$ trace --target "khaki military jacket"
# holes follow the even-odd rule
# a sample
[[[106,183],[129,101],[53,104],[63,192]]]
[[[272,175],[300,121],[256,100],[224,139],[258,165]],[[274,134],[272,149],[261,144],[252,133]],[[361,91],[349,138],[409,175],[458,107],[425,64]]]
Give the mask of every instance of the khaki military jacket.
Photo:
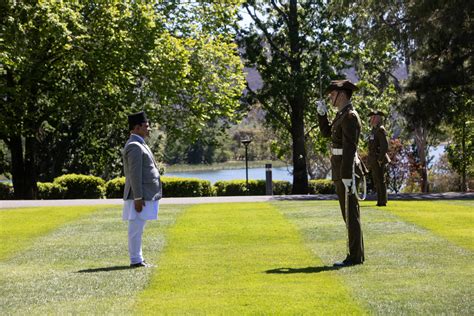
[[[369,151],[368,156],[368,162],[369,166],[373,166],[385,164],[391,162],[387,153],[388,149],[387,132],[383,126],[379,126],[373,128],[370,133],[369,138],[368,147]]]
[[[359,116],[350,103],[338,113],[332,123],[329,123],[327,115],[322,116],[318,115],[319,126],[321,132],[324,137],[330,137],[332,142],[332,149],[342,149],[342,154],[333,154],[331,158],[332,180],[348,179],[352,179],[354,158],[356,154],[361,128],[361,122]]]

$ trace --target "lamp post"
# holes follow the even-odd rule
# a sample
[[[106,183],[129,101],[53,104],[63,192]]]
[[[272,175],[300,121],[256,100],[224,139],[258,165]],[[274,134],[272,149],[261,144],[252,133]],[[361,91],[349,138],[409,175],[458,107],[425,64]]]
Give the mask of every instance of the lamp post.
[[[248,146],[251,142],[253,140],[249,139],[244,139],[240,141],[242,142],[240,143],[244,144],[245,148],[245,154],[246,172],[246,193],[247,195],[249,190],[248,181]]]

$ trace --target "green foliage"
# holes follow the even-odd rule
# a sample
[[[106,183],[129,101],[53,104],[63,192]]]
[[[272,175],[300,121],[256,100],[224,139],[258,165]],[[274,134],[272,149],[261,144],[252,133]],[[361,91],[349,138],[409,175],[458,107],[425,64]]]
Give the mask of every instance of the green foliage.
[[[246,64],[249,68],[256,68],[263,81],[263,86],[259,87],[248,85],[247,101],[252,104],[260,103],[267,112],[266,121],[277,133],[277,141],[273,142],[273,148],[279,157],[290,156],[293,162],[294,178],[294,185],[292,189],[294,193],[307,193],[307,155],[305,145],[306,132],[317,120],[315,101],[323,98],[322,87],[327,85],[329,81],[339,75],[341,70],[347,67],[346,61],[350,59],[350,52],[345,44],[348,34],[348,26],[341,17],[330,13],[328,9],[329,3],[324,1],[279,3],[264,1],[252,1],[244,3],[244,8],[253,21],[242,31],[239,38]],[[320,139],[314,138],[314,141],[325,142]]]
[[[14,196],[13,191],[13,186],[9,183],[0,182],[0,200],[8,200],[13,199]]]
[[[265,195],[266,184],[265,180],[248,180],[248,193],[246,187],[246,180],[230,180],[228,181],[217,181],[214,185],[216,188],[216,192],[217,196],[230,196],[253,195]],[[273,181],[273,193],[276,195],[280,195],[289,194],[291,191],[291,184],[287,181]]]
[[[64,198],[67,191],[65,187],[58,183],[51,183],[47,182],[45,183],[39,182],[37,183],[38,189],[38,198],[41,199],[62,199]]]
[[[315,180],[310,180],[309,182],[310,194],[335,194],[335,187],[333,181],[328,179],[319,179]]]
[[[274,180],[272,181],[273,185],[273,194],[276,195],[287,195],[291,194],[292,185],[291,184],[289,181],[278,180]]]
[[[125,177],[118,177],[120,178],[115,178],[110,180],[105,183],[105,194],[106,198],[123,198],[125,182]]]
[[[238,2],[223,5],[213,4],[194,5],[188,16],[181,6],[167,3],[123,2],[113,1],[98,4],[94,1],[70,2],[44,1],[32,4],[19,1],[2,2],[0,11],[2,40],[0,44],[0,94],[4,101],[0,105],[0,138],[6,142],[12,155],[11,159],[25,168],[13,168],[15,183],[33,185],[39,179],[19,179],[37,174],[40,180],[47,181],[63,173],[92,173],[108,179],[119,175],[121,170],[120,149],[125,141],[126,127],[126,114],[141,109],[147,110],[151,120],[171,137],[193,138],[209,122],[216,122],[223,117],[230,122],[238,119],[239,100],[244,86],[242,66],[232,35],[223,26],[235,21],[235,11],[238,7]],[[30,188],[19,188],[18,194],[26,195]],[[206,27],[196,27],[196,22],[201,24]]]
[[[471,42],[464,39],[473,37],[474,24],[470,17],[474,11],[474,3],[457,0],[453,1],[409,0],[397,1],[358,1],[338,0],[338,9],[351,16],[351,23],[354,27],[356,36],[363,44],[356,47],[369,48],[372,69],[378,69],[383,83],[390,77],[394,87],[401,97],[397,110],[409,126],[405,129],[410,133],[416,143],[421,165],[421,191],[426,192],[429,188],[427,175],[428,165],[426,154],[431,140],[445,137],[440,129],[443,123],[450,125],[455,133],[451,133],[447,136],[454,139],[453,146],[457,157],[463,157],[456,162],[454,156],[450,161],[457,172],[461,174],[465,191],[468,178],[469,162],[464,158],[472,156],[466,143],[466,123],[473,115],[472,111],[466,103],[472,102],[474,71],[474,55]],[[392,71],[393,67],[386,63],[380,54],[385,50],[391,57],[394,64],[403,64],[409,78],[402,83]],[[384,107],[392,94],[380,93],[382,100],[377,105]],[[372,83],[381,81],[372,76]],[[399,126],[400,122],[392,122]]]
[[[167,177],[161,177],[161,182],[163,186],[163,197],[189,197],[212,196],[214,195],[214,190],[210,182],[211,181],[189,178]],[[122,198],[125,184],[125,177],[119,177],[121,178],[116,178],[109,181],[105,184],[106,198]]]
[[[461,175],[461,191],[467,191],[469,179],[474,179],[474,98],[461,94],[455,98],[455,111],[459,114],[450,119],[451,131],[452,137],[447,147],[446,146],[448,160],[451,165],[452,169]]]
[[[95,199],[104,197],[105,189],[104,190],[105,181],[99,177],[87,175],[73,174],[68,174],[55,178],[53,183],[60,186],[64,187],[65,191],[64,198],[69,199]]]
[[[210,181],[190,178],[166,177],[161,177],[163,188],[163,197],[191,197],[210,196],[214,196],[214,191]]]

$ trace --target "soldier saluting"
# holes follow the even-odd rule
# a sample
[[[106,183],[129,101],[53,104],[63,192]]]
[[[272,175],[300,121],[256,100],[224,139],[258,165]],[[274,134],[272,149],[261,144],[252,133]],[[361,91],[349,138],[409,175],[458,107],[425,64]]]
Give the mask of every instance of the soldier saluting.
[[[369,150],[368,157],[368,163],[372,176],[377,194],[377,206],[386,206],[388,198],[387,197],[387,190],[385,178],[386,167],[390,160],[387,154],[388,148],[387,134],[383,124],[382,119],[385,115],[383,112],[374,110],[369,113],[371,130],[369,137],[369,141],[368,146]]]
[[[348,232],[348,250],[347,257],[341,262],[337,262],[333,265],[340,267],[361,264],[364,262],[364,252],[363,237],[361,228],[359,204],[353,190],[355,184],[353,183],[354,175],[354,163],[357,158],[357,150],[358,142],[361,130],[361,121],[350,100],[353,92],[357,87],[348,80],[333,80],[326,90],[333,106],[337,108],[338,112],[335,118],[330,125],[327,115],[327,108],[323,101],[319,101],[317,109],[318,113],[319,128],[323,136],[331,138],[332,144],[332,153],[331,160],[332,176],[336,189],[343,218],[346,224]]]

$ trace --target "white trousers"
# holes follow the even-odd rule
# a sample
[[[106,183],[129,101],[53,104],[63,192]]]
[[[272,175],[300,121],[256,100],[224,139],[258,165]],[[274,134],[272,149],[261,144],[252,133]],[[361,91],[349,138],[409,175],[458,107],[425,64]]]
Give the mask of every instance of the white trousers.
[[[128,245],[131,265],[132,264],[140,263],[144,261],[142,254],[142,237],[146,221],[137,216],[134,220],[129,220],[128,229]]]

